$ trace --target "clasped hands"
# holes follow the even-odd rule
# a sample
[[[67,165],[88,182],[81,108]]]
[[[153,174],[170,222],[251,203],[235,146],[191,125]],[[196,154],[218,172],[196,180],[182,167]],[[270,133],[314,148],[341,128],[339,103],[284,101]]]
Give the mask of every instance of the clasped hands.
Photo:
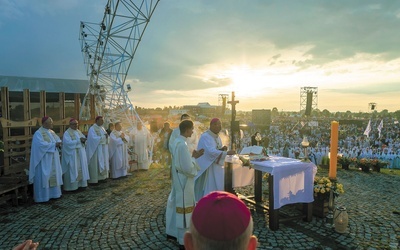
[[[192,154],[192,158],[193,157],[196,159],[203,155],[204,153],[204,149],[199,149],[201,150],[193,150]]]

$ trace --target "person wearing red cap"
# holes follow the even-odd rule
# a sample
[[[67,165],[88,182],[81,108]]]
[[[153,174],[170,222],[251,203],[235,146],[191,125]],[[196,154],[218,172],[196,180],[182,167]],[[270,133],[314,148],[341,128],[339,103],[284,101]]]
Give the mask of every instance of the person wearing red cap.
[[[85,146],[86,138],[78,128],[78,121],[72,117],[69,122],[69,127],[63,135],[62,159],[61,161],[63,173],[63,189],[66,191],[74,191],[81,187],[87,187],[87,181],[90,177],[89,178],[88,164],[85,150]]]
[[[108,140],[108,135],[103,126],[104,121],[102,116],[97,116],[93,125],[89,128],[87,140],[86,145],[86,151],[88,162],[88,166],[90,178],[87,182],[93,184],[98,183],[99,180],[104,180],[108,178],[109,172],[109,163]]]
[[[204,154],[204,150],[201,150],[190,152],[187,144],[186,139],[192,135],[194,127],[192,120],[184,120],[179,124],[180,136],[175,139],[170,150],[173,152],[171,169],[172,175],[172,183],[173,187],[170,196],[175,196],[173,207],[173,211],[170,211],[171,203],[167,208],[167,216],[171,217],[171,220],[167,220],[166,228],[170,228],[170,235],[176,237],[182,249],[183,247],[183,239],[185,231],[187,231],[189,227],[192,212],[195,205],[194,188],[194,178],[199,168],[194,160]]]
[[[186,250],[198,250],[202,249],[213,250],[248,250],[257,248],[257,239],[253,234],[253,222],[251,214],[246,205],[236,196],[230,193],[220,191],[216,191],[209,194],[200,199],[193,212],[189,231],[185,233],[184,240],[184,245]]]
[[[61,185],[63,184],[62,177],[62,172],[59,149],[63,144],[57,134],[52,130],[53,126],[53,121],[51,117],[46,116],[42,118],[42,126],[35,132],[32,140],[29,173],[29,182],[33,184],[33,196],[35,202],[46,202],[53,198],[61,198]]]
[[[129,137],[122,132],[122,126],[120,122],[115,122],[115,128],[110,134],[109,152],[110,162],[110,177],[115,179],[122,177],[127,176],[127,172],[129,168],[129,157],[128,153]]]
[[[210,128],[200,136],[198,148],[203,148],[205,151],[203,156],[197,159],[197,163],[201,168],[196,177],[195,178],[195,195],[197,201],[205,195],[213,191],[224,190],[224,168],[223,168],[226,156],[235,154],[236,152],[232,150],[227,151],[227,146],[223,146],[219,133],[223,127],[219,118],[213,118],[210,123]]]

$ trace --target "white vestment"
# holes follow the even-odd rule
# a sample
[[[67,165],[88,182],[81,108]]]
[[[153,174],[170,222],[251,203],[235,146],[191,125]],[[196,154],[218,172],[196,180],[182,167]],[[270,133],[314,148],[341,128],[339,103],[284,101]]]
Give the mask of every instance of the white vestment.
[[[125,136],[123,140],[121,137],[122,131],[113,130],[110,134],[110,140],[108,148],[109,148],[110,166],[110,178],[118,178],[127,175],[127,171],[129,168],[129,157],[128,153],[129,137]]]
[[[90,178],[88,181],[90,183],[98,183],[99,180],[104,180],[108,178],[109,164],[108,139],[105,135],[109,136],[108,135],[103,127],[96,124],[93,124],[88,131],[88,135],[86,143],[86,152],[88,161],[88,165]]]
[[[62,161],[63,181],[64,182],[63,189],[67,191],[71,191],[76,190],[80,187],[87,187],[87,180],[89,180],[88,162],[87,159],[84,144],[81,143],[80,138],[86,138],[79,130],[68,128],[63,135],[62,157]]]
[[[168,199],[166,213],[166,230],[168,235],[177,237],[179,244],[183,246],[183,238],[184,234],[189,228],[192,213],[195,205],[194,188],[194,178],[196,175],[199,168],[191,154],[187,145],[185,137],[180,136],[174,140],[173,144],[172,164],[171,168],[172,172],[173,187]],[[170,197],[174,197],[173,201]]]
[[[186,140],[189,150],[191,153],[197,148],[198,140],[197,133],[195,129],[194,129],[192,134],[191,137],[186,138]],[[180,131],[179,127],[173,130],[169,139],[168,145],[169,147],[171,149],[175,139],[179,137],[180,135]],[[171,150],[170,149],[171,154],[172,154]]]
[[[150,161],[149,155],[150,135],[147,130],[142,128],[141,130],[136,130],[133,135],[133,144],[134,152],[137,156],[137,158],[138,168],[147,170],[149,169]]]
[[[204,196],[214,191],[224,191],[224,163],[227,152],[219,150],[223,146],[219,135],[215,134],[212,131],[208,130],[202,134],[199,140],[198,146],[198,150],[204,149],[204,154],[200,157],[196,159],[197,163],[200,167],[200,170],[195,178],[195,196],[197,202]]]
[[[60,155],[56,145],[57,142],[61,142],[60,138],[57,136],[53,130],[40,127],[35,133],[32,141],[30,162],[29,171],[29,182],[33,183],[34,195],[34,202],[46,202],[53,198],[57,198],[61,197],[61,190],[60,186],[63,184],[62,179],[62,172],[60,160]]]

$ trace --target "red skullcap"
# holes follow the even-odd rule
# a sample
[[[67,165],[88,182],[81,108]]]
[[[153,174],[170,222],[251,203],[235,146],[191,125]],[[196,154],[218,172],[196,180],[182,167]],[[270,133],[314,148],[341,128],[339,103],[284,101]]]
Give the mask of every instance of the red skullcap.
[[[216,191],[204,196],[195,207],[192,216],[192,222],[194,227],[200,235],[212,240],[221,241],[229,241],[235,239],[242,234],[243,234],[249,225],[251,215],[249,210],[243,202],[236,196],[230,193],[220,191]]]
[[[96,120],[100,120],[99,119],[104,117],[101,116],[97,116],[95,119],[96,123],[98,121]]]
[[[42,119],[42,124],[46,122],[49,118],[49,116],[44,116]]]
[[[69,123],[75,122],[78,121],[74,118],[71,118],[69,121]]]
[[[220,120],[219,118],[214,118],[210,121],[210,125],[211,124],[215,123]]]

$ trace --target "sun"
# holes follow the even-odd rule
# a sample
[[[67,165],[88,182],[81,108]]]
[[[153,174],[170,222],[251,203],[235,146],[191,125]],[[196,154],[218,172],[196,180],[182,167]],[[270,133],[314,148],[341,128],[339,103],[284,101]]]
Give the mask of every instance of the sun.
[[[231,84],[226,87],[228,91],[233,91],[241,95],[241,96],[245,96],[249,97],[258,95],[266,88],[267,88],[265,72],[261,70],[257,69],[253,69],[247,65],[240,65],[236,66],[232,66],[231,68],[224,70],[223,75],[231,80]]]

